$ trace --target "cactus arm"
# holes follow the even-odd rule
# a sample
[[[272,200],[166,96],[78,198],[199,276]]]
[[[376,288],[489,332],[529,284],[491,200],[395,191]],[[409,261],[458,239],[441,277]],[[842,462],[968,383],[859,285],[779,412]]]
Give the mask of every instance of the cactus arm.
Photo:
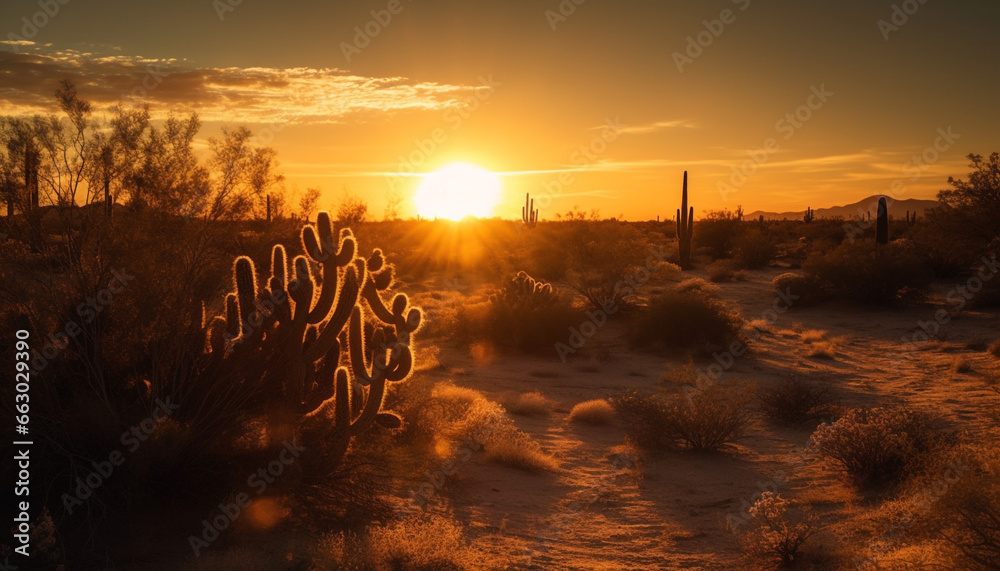
[[[351,315],[352,311],[359,299],[359,287],[355,267],[351,266],[346,271],[337,299],[333,315],[324,327],[315,344],[304,351],[303,357],[308,361],[314,361],[331,350]]]

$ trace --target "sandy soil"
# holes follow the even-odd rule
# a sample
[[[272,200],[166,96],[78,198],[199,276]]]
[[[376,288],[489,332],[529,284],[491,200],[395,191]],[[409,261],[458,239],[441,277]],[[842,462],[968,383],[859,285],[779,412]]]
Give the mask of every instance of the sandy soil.
[[[591,339],[583,352],[563,365],[553,351],[551,356],[480,359],[461,347],[442,347],[438,356],[442,367],[420,373],[481,391],[495,401],[507,394],[538,391],[557,403],[551,415],[543,417],[514,417],[519,428],[527,432],[561,463],[558,472],[535,474],[486,462],[480,455],[461,465],[441,498],[474,537],[491,538],[513,550],[526,569],[740,569],[740,551],[732,533],[727,530],[727,516],[737,514],[762,488],[778,490],[782,495],[810,504],[826,523],[862,516],[865,499],[844,484],[838,470],[802,453],[811,432],[778,428],[760,419],[732,451],[715,454],[666,454],[629,468],[630,451],[620,428],[583,426],[569,421],[569,411],[577,402],[610,396],[628,388],[662,389],[661,374],[688,361],[686,356],[632,352],[625,346],[623,324],[612,322]],[[858,406],[903,401],[941,411],[972,432],[996,419],[1000,395],[987,387],[983,376],[998,369],[995,357],[966,344],[999,338],[998,315],[966,311],[943,327],[941,339],[918,344],[907,353],[902,340],[912,338],[920,321],[932,320],[937,309],[945,306],[944,294],[956,284],[940,284],[934,296],[920,307],[879,311],[842,302],[792,310],[777,317],[745,357],[737,358],[722,380],[766,384],[796,377],[830,385],[844,406]],[[750,272],[748,281],[721,285],[723,298],[738,305],[748,320],[759,319],[776,298],[770,283],[777,270]],[[811,551],[816,562],[847,539],[830,532],[816,536]],[[832,357],[810,357],[817,335],[832,343]],[[973,372],[955,373],[953,361],[965,357]]]

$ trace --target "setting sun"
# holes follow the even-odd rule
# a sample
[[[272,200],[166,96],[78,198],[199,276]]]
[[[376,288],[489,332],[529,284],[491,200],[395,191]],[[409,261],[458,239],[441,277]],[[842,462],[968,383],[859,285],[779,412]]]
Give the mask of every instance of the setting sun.
[[[501,198],[501,182],[497,175],[477,166],[466,163],[453,163],[427,175],[417,189],[414,199],[418,214],[422,217],[431,219],[436,218],[459,220],[468,216],[479,217],[490,217]]]

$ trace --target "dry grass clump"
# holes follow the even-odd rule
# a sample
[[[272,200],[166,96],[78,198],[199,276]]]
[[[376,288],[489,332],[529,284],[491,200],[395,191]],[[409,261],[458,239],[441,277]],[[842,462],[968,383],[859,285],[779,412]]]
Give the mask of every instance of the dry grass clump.
[[[642,394],[634,391],[611,399],[611,403],[624,424],[627,437],[636,446],[649,450],[668,450],[685,449],[695,451],[713,451],[718,450],[733,442],[742,435],[752,416],[752,411],[749,406],[753,387],[749,385],[742,388],[729,387],[715,384],[701,389],[693,389],[687,394],[679,394],[668,397]]]
[[[508,412],[521,416],[546,416],[550,414],[554,403],[543,395],[538,391],[514,395],[508,395],[500,402]]]
[[[516,431],[506,431],[490,439],[484,447],[487,460],[506,466],[530,472],[553,472],[558,470],[559,464],[553,456],[544,452],[539,444],[530,438],[525,432]]]
[[[749,527],[738,534],[738,541],[741,548],[748,557],[761,563],[768,563],[786,568],[795,566],[800,560],[799,552],[803,544],[817,531],[818,519],[815,515],[794,506],[790,501],[771,491],[765,491],[748,511],[750,516]]]
[[[474,569],[504,568],[508,564],[478,548],[466,537],[460,524],[452,519],[437,515],[417,514],[404,520],[373,528],[362,534],[344,532],[326,536],[313,557],[313,568],[322,569],[367,570],[460,571]]]
[[[812,358],[835,359],[836,355],[837,341],[827,337],[828,333],[825,331],[813,329],[814,330],[804,330],[799,335],[800,340],[807,346],[807,355]]]
[[[901,484],[907,476],[920,470],[932,456],[943,448],[947,438],[940,418],[930,413],[911,410],[901,406],[865,409],[852,409],[834,423],[821,425],[813,434],[813,441],[821,455],[833,459],[843,467],[856,485],[861,488],[884,490],[894,488]]]
[[[758,387],[756,398],[759,408],[768,419],[778,424],[797,427],[818,422],[822,417],[830,415],[833,411],[835,401],[828,386],[793,379],[781,383]]]
[[[693,361],[689,361],[685,366],[677,368],[672,368],[665,372],[660,376],[660,380],[665,384],[680,387],[688,386],[692,387],[698,384],[698,371]]]
[[[570,421],[597,426],[611,425],[615,419],[615,410],[607,400],[603,399],[593,399],[576,404],[572,409],[569,416]]]

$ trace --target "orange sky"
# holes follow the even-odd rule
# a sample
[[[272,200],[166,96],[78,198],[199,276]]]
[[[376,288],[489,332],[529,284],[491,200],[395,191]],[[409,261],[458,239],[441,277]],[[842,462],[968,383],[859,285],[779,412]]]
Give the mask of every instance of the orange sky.
[[[65,4],[55,16],[37,19],[38,3],[15,0],[0,6],[0,19],[9,31],[0,58],[0,115],[44,110],[60,78],[74,79],[82,95],[105,107],[131,93],[143,95],[157,113],[199,111],[204,122],[201,144],[224,124],[246,123],[277,149],[291,195],[315,185],[324,189],[323,207],[335,204],[344,187],[366,198],[379,218],[391,187],[409,197],[421,178],[397,174],[429,172],[454,161],[470,162],[502,174],[504,201],[496,215],[518,218],[525,191],[539,197],[543,220],[575,207],[633,220],[670,216],[678,204],[682,171],[691,172],[691,202],[698,211],[743,205],[745,210],[792,211],[852,202],[876,193],[900,198],[933,198],[949,177],[968,173],[966,154],[998,151],[996,102],[997,70],[999,7],[990,2],[927,2],[903,20],[888,2],[801,3],[792,1],[722,0],[708,2],[586,1],[569,12],[569,3],[516,1],[486,4],[450,1],[335,3],[302,0],[291,4],[243,2],[236,5],[190,0],[148,6],[122,0]],[[379,32],[366,44],[354,27]],[[22,18],[46,22],[33,31]]]

